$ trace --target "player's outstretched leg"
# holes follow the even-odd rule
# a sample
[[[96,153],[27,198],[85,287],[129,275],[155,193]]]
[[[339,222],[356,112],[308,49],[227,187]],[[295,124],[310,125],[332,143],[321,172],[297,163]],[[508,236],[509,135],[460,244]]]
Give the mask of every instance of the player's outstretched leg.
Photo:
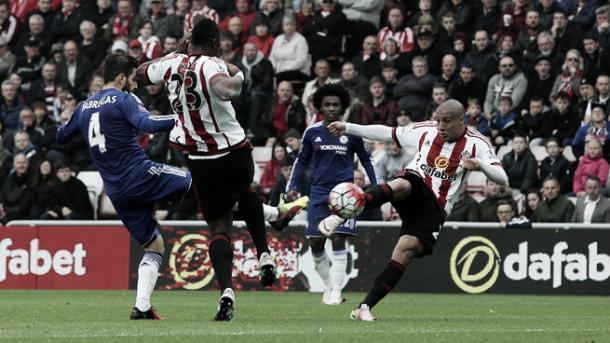
[[[331,290],[329,296],[326,300],[325,304],[330,305],[341,305],[345,300],[342,296],[342,290],[344,281],[346,276],[347,260],[347,251],[345,245],[346,238],[345,235],[336,234],[332,236],[332,248],[333,252],[332,257],[332,263],[330,269],[330,286]]]
[[[280,195],[280,201],[277,208],[265,205],[263,205],[266,219],[273,228],[277,231],[282,231],[286,229],[289,223],[302,209],[306,208],[309,202],[309,197],[305,196],[301,197],[294,201],[285,203],[283,195]]]
[[[314,263],[314,267],[316,271],[324,283],[325,287],[325,290],[323,294],[322,301],[325,304],[330,296],[331,289],[330,274],[330,260],[325,250],[324,245],[326,240],[321,237],[313,237],[309,239],[309,241],[311,250]]]
[[[135,320],[161,320],[163,319],[152,306],[150,300],[156,284],[160,267],[163,261],[163,256],[164,248],[162,236],[158,236],[155,240],[147,246],[138,269],[138,277],[136,303],[131,312],[130,319]]]

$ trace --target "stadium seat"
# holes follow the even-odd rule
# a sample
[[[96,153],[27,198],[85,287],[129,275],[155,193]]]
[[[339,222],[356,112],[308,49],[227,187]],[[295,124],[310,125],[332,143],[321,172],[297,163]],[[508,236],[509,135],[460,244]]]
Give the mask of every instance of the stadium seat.
[[[543,159],[547,157],[548,155],[544,146],[532,146],[534,147],[530,147],[530,149],[536,160],[539,164]]]
[[[272,156],[272,147],[254,147],[252,151],[252,156],[254,161],[259,167],[263,168],[267,161],[271,160]]]
[[[498,150],[497,155],[498,159],[502,160],[503,156],[511,151],[512,151],[512,146],[506,145],[502,145]]]
[[[103,181],[98,171],[81,171],[76,177],[83,182],[87,188],[89,196],[94,212],[94,219],[97,219],[99,199],[103,191]]]
[[[563,151],[563,154],[566,159],[571,162],[573,162],[577,161],[577,159],[574,154],[571,146],[566,146]]]

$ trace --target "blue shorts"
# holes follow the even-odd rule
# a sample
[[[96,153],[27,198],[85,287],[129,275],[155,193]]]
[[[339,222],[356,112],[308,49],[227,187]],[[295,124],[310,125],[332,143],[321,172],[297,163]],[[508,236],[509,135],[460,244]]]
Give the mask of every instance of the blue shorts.
[[[308,225],[305,231],[306,237],[324,237],[318,229],[318,225],[320,221],[332,214],[327,203],[325,201],[324,203],[314,204],[310,204],[307,209],[307,215]],[[357,234],[356,223],[355,219],[350,219],[342,226],[337,229],[334,233],[338,233],[347,235],[356,236]]]
[[[124,194],[109,196],[113,204],[118,215],[135,240],[142,246],[146,246],[157,238],[159,234],[158,227],[158,223],[154,216],[154,203],[161,201],[166,201],[181,200],[187,193],[191,184],[191,174],[176,167],[154,163],[155,173],[150,174],[149,180],[145,182],[146,188],[142,188],[137,190],[131,190],[128,194]]]

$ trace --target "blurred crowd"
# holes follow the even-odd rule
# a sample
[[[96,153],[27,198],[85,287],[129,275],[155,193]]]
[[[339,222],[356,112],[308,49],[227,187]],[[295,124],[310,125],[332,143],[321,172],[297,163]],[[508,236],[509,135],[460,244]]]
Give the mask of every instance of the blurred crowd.
[[[278,201],[299,149],[301,135],[310,124],[323,120],[312,104],[312,94],[323,85],[337,82],[349,90],[353,100],[343,119],[354,123],[399,126],[430,119],[437,105],[450,97],[459,100],[467,110],[465,123],[478,129],[503,154],[502,161],[510,180],[510,188],[487,183],[482,194],[465,194],[448,220],[563,222],[610,222],[610,206],[607,199],[610,150],[608,123],[610,108],[610,2],[606,0],[166,0],[0,0],[0,204],[0,217],[4,223],[13,219],[92,219],[95,213],[86,199],[87,187],[75,177],[79,172],[95,170],[82,136],[62,145],[53,141],[57,127],[68,120],[78,103],[103,87],[103,58],[109,54],[129,54],[142,63],[174,51],[178,41],[200,16],[213,19],[221,26],[220,58],[241,68],[246,76],[242,96],[233,103],[239,120],[253,145],[270,147],[270,156],[261,173],[258,187],[272,205]],[[413,153],[393,144],[368,143],[381,179],[385,181],[412,159]],[[141,135],[140,143],[152,160],[185,166],[183,154],[169,147],[167,133]],[[152,113],[165,114],[172,112],[163,87],[146,85],[136,93]],[[193,203],[159,205],[158,219],[184,219],[195,218]],[[363,214],[363,219],[393,219],[392,210]],[[358,171],[355,180],[366,187],[367,181]],[[541,159],[533,155],[532,149],[546,152]],[[571,151],[572,159],[564,157],[564,149]]]

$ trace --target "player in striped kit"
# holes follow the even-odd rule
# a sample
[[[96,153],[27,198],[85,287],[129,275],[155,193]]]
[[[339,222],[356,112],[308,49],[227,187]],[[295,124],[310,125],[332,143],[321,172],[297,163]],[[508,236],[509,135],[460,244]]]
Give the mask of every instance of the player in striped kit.
[[[470,170],[481,170],[490,180],[503,185],[508,184],[508,177],[488,140],[477,131],[473,129],[466,128],[463,122],[465,110],[458,101],[451,99],[439,105],[434,116],[434,121],[420,122],[404,127],[394,128],[378,125],[363,126],[349,123],[333,122],[328,125],[329,131],[335,134],[351,134],[369,139],[391,141],[402,147],[417,148],[417,153],[415,157],[399,176],[387,183],[370,187],[365,193],[366,208],[375,208],[390,200],[402,219],[400,237],[394,249],[390,262],[378,276],[374,285],[366,297],[351,314],[352,320],[375,321],[369,310],[397,285],[404,272],[405,268],[412,259],[431,254],[439,231],[452,207],[458,198]],[[330,235],[344,222],[343,218],[333,215],[321,221],[319,228],[322,233]]]
[[[265,228],[265,215],[260,197],[251,186],[254,172],[254,165],[251,154],[251,146],[235,115],[231,100],[240,95],[244,74],[234,65],[228,64],[216,57],[219,45],[219,32],[216,23],[206,18],[196,21],[193,30],[180,40],[178,52],[189,50],[189,53],[172,53],[160,59],[142,65],[138,68],[139,84],[165,84],[168,88],[170,104],[180,120],[170,134],[171,145],[188,153],[187,164],[192,174],[195,193],[202,213],[212,232],[209,252],[222,294],[215,321],[232,321],[235,297],[232,287],[233,248],[230,243],[230,235],[232,230],[233,208],[236,202],[255,244],[259,260],[259,277],[263,286],[271,286],[276,278],[276,266],[269,252]],[[277,219],[275,227],[280,229],[309,201],[305,197],[292,204],[283,205],[286,210],[273,214],[278,218],[266,218],[269,222]]]

